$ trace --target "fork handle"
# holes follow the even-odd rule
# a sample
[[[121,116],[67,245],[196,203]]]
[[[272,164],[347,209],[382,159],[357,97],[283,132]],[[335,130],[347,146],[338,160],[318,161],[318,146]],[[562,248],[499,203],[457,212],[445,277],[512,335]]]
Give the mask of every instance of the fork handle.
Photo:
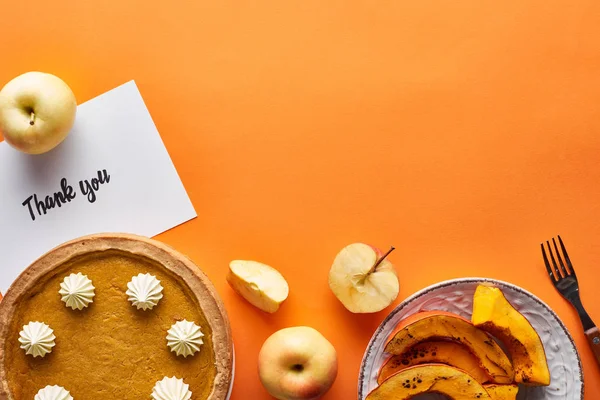
[[[598,363],[600,363],[600,329],[597,327],[593,327],[593,328],[586,330],[585,333],[592,350]]]

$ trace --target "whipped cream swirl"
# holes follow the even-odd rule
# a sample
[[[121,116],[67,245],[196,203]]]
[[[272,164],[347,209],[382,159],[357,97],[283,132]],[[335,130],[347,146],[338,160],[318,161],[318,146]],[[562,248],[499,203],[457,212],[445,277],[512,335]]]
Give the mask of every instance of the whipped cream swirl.
[[[163,288],[160,283],[160,282],[155,276],[148,274],[140,274],[132,278],[132,279],[127,285],[128,289],[126,292],[129,301],[138,309],[146,310],[151,309],[158,304],[159,300],[163,297],[162,292]]]
[[[52,329],[49,326],[42,322],[30,322],[29,324],[25,325],[20,333],[20,338],[18,339],[21,344],[20,348],[25,350],[27,355],[33,355],[34,358],[39,356],[42,357],[51,352],[53,347],[55,346],[55,336]]]
[[[80,310],[88,306],[92,302],[95,295],[94,288],[91,280],[87,276],[80,273],[75,274],[71,274],[64,279],[60,286],[59,294],[62,296],[61,300],[66,303],[66,306],[70,308]]]
[[[186,356],[193,355],[200,350],[200,346],[204,343],[201,338],[205,335],[201,332],[201,328],[194,323],[186,320],[182,320],[172,325],[171,329],[168,330],[166,340],[167,338],[167,344],[171,351],[176,353],[178,356],[181,355]]]
[[[189,385],[184,383],[184,381],[175,377],[170,378],[166,377],[155,384],[151,397],[154,400],[191,400],[192,393],[189,389]]]
[[[39,390],[37,394],[35,395],[34,400],[73,400],[73,398],[67,390],[60,386],[55,385],[53,386],[48,385],[44,388]]]

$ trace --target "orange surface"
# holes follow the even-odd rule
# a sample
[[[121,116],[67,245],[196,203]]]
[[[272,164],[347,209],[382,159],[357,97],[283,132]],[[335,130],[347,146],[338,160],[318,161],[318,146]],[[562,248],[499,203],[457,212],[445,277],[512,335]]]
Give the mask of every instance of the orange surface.
[[[600,323],[600,304],[597,299],[600,253],[600,4],[596,0],[571,1],[332,1],[310,0],[275,2],[260,1],[36,1],[3,1],[0,7],[0,83],[31,69],[58,74],[72,86],[80,103],[135,78],[200,217],[159,237],[192,257],[212,278],[230,313],[238,358],[233,400],[269,398],[257,379],[256,360],[261,343],[277,329],[306,323],[318,329],[337,346],[340,362],[339,378],[325,399],[355,399],[360,360],[369,338],[389,309],[375,315],[355,316],[347,312],[328,290],[327,273],[335,254],[345,245],[360,240],[386,248],[393,243],[400,249],[391,255],[402,278],[399,300],[432,283],[455,277],[484,276],[507,280],[534,292],[556,310],[576,338],[586,373],[586,399],[600,399],[600,371],[583,336],[576,314],[551,286],[542,263],[538,242],[559,233],[563,236],[579,273],[583,300],[593,317]],[[237,297],[224,281],[228,262],[234,258],[256,259],[280,268],[291,284],[291,296],[276,316],[262,314]]]

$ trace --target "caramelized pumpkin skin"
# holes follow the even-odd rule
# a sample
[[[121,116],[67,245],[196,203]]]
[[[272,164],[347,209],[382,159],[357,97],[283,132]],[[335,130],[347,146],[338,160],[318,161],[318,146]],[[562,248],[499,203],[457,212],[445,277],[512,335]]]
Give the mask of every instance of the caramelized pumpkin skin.
[[[412,315],[401,322],[395,334],[390,337],[385,349],[388,354],[399,355],[404,353],[410,348],[419,343],[435,340],[450,340],[461,344],[473,354],[481,367],[488,376],[491,383],[508,384],[513,383],[514,371],[511,362],[503,351],[489,334],[477,328],[469,321],[457,315],[440,311],[428,311]]]
[[[501,290],[495,287],[479,285],[474,295],[472,321],[474,325],[494,335],[503,342],[511,355],[515,372],[515,382],[533,386],[546,386],[550,384],[550,376],[545,351],[540,337],[526,318],[515,309],[505,297]]]
[[[518,386],[514,384],[512,385],[506,385],[491,384],[483,386],[487,392],[492,400],[515,400],[518,393]]]
[[[482,385],[464,371],[442,364],[425,364],[405,369],[391,376],[370,393],[365,400],[407,400],[424,393],[440,393],[453,400],[479,400],[490,399],[489,395]]]
[[[439,363],[449,365],[465,371],[481,384],[487,382],[489,378],[474,355],[465,347],[458,343],[450,341],[437,341],[433,342],[426,342],[420,343],[412,347],[402,354],[393,356],[384,364],[379,373],[378,380],[380,384],[390,376],[402,370],[416,365],[434,363]]]

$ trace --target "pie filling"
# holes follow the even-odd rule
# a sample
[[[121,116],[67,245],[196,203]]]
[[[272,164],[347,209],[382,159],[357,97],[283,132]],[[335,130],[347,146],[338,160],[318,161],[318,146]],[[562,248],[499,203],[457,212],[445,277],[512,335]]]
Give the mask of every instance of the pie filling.
[[[194,295],[183,281],[152,260],[117,251],[91,253],[63,265],[40,281],[22,298],[10,323],[5,360],[9,388],[15,399],[33,399],[37,392],[48,385],[62,385],[76,400],[96,400],[101,398],[136,399],[149,398],[155,384],[166,376],[183,379],[196,399],[207,399],[212,390],[216,372],[211,330]],[[54,331],[56,346],[44,357],[32,357],[19,347],[19,331],[32,320],[47,323]],[[163,287],[163,296],[157,306],[146,310],[134,308],[126,295],[128,282],[140,273],[155,275]],[[176,323],[183,320],[192,321],[201,328],[203,344],[198,352],[188,357],[178,356],[167,347],[167,332]],[[59,293],[60,285],[64,278],[73,273],[87,275],[95,287],[93,302],[81,310],[66,307]]]

